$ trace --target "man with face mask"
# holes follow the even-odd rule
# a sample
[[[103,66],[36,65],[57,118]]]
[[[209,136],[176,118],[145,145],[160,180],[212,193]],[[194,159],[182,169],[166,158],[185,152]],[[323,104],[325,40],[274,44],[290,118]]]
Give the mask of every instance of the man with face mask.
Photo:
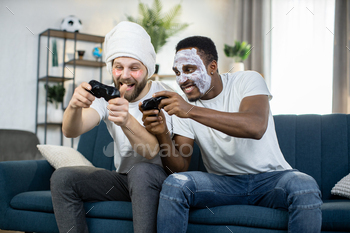
[[[147,130],[156,136],[161,146],[163,167],[170,175],[164,182],[160,196],[158,215],[158,232],[177,233],[186,232],[190,208],[208,208],[222,205],[243,204],[256,205],[289,211],[289,232],[298,233],[315,232],[321,232],[321,194],[316,182],[312,177],[293,169],[285,160],[280,150],[275,131],[273,117],[269,107],[269,101],[272,97],[262,77],[257,72],[247,71],[218,75],[218,58],[215,45],[210,39],[205,37],[196,36],[187,38],[179,42],[177,46],[173,69],[177,77],[177,82],[185,94],[183,98],[175,93],[164,91],[156,93],[152,96],[167,96],[160,104],[169,115],[173,115],[174,137],[174,144],[167,133],[168,129],[162,120],[164,116],[162,112],[157,116],[152,116],[156,113],[152,111],[144,111],[143,120]],[[190,162],[194,140],[200,148],[204,164],[208,172],[186,172]]]
[[[77,87],[64,114],[62,129],[66,137],[76,137],[92,129],[102,120],[106,123],[109,132],[114,140],[114,163],[117,171],[111,171],[93,167],[66,167],[56,170],[51,177],[51,188],[54,211],[60,233],[71,232],[88,232],[88,228],[83,207],[83,201],[132,201],[134,232],[143,232],[151,233],[156,232],[156,217],[161,184],[167,176],[163,168],[159,154],[159,148],[157,139],[145,129],[142,123],[142,114],[138,108],[138,103],[146,99],[151,98],[152,94],[159,91],[166,90],[165,85],[159,82],[147,82],[154,72],[156,55],[149,36],[145,30],[137,24],[129,22],[121,22],[105,36],[105,48],[107,69],[113,78],[114,86],[119,87],[121,98],[113,98],[107,102],[102,98],[98,99],[88,92],[92,87],[85,81]],[[171,126],[171,118],[166,114],[164,118],[170,128]]]

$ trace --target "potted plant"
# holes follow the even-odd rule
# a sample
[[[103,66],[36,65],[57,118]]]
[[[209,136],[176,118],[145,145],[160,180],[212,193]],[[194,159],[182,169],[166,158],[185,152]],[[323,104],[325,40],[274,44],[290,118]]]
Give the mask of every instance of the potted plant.
[[[58,84],[52,86],[46,85],[45,86],[47,93],[47,98],[48,102],[53,103],[55,107],[54,108],[52,104],[48,109],[48,122],[62,122],[63,112],[62,108],[59,108],[59,104],[63,102],[63,100],[65,93],[65,89],[62,83],[58,83]]]
[[[137,19],[131,16],[126,16],[129,21],[137,23],[143,27],[151,37],[151,42],[154,47],[156,53],[158,53],[163,46],[167,43],[168,38],[183,30],[190,25],[186,23],[181,23],[177,22],[177,18],[181,13],[181,6],[182,5],[178,4],[173,7],[166,13],[162,13],[162,5],[160,0],[154,0],[152,7],[150,7],[143,3],[139,3],[139,11],[140,17]],[[156,74],[160,65],[156,65]]]
[[[233,73],[237,71],[242,71],[244,70],[244,66],[243,61],[249,57],[251,50],[251,45],[244,41],[243,42],[235,41],[235,44],[236,45],[232,46],[225,44],[224,49],[225,55],[228,57],[233,57],[234,61],[233,60],[233,64],[231,67],[231,72]]]

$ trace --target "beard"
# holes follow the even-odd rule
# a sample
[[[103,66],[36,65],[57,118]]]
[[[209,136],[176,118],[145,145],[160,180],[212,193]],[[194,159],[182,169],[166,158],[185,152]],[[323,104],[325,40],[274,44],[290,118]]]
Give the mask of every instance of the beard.
[[[189,103],[190,102],[194,102],[198,101],[201,97],[202,96],[200,96],[196,97],[188,98]]]
[[[147,84],[147,79],[146,77],[142,80],[143,81],[139,83],[135,80],[133,81],[135,81],[134,85],[134,89],[132,93],[125,93],[124,98],[130,102],[134,101],[140,94],[143,90]],[[119,89],[120,89],[120,79],[118,79],[117,82],[118,83],[114,82],[116,87]]]
[[[191,97],[187,96],[189,102],[195,102],[199,100],[203,95],[202,93],[201,95],[200,91],[198,96],[195,96]]]

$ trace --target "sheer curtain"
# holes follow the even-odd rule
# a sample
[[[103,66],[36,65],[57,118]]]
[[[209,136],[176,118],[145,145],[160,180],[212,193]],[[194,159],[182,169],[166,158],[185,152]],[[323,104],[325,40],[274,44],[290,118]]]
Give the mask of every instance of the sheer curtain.
[[[335,36],[334,43],[334,60],[333,83],[333,113],[350,113],[350,50],[350,1],[341,0],[337,0],[335,10],[335,25],[334,32]]]
[[[332,112],[332,92],[333,58],[334,18],[334,0],[299,0],[289,1],[271,0],[271,29],[267,35],[271,37],[271,84],[270,88],[273,98],[270,103],[273,114],[306,114],[310,113],[319,114],[326,114]]]
[[[229,16],[228,20],[231,24],[227,24],[229,35],[227,39],[227,44],[233,45],[233,40],[243,41],[247,41],[252,47],[250,55],[244,62],[245,66],[245,70],[253,70],[262,74],[268,82],[269,80],[270,48],[270,38],[265,35],[270,27],[270,14],[271,0],[232,0],[230,3]]]

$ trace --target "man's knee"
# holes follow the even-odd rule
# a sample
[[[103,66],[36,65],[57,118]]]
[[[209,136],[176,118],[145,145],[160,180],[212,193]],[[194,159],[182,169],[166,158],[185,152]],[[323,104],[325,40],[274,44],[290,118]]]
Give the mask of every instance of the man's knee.
[[[284,175],[287,178],[286,183],[286,190],[287,188],[289,194],[300,194],[310,192],[319,192],[319,188],[314,178],[304,173],[298,172],[289,172]]]
[[[169,176],[164,182],[162,188],[161,195],[160,193],[161,198],[166,199],[173,200],[178,202],[187,203],[190,197],[194,194],[196,189],[195,187],[195,183],[192,176],[187,172],[183,173],[175,173]]]
[[[289,208],[295,208],[310,209],[319,208],[322,203],[321,197],[321,193],[317,184],[314,178],[304,173],[298,172],[289,172],[284,176],[287,176],[283,178],[287,178],[285,188],[288,194],[288,198]]]
[[[63,167],[54,171],[54,172],[51,177],[50,182],[51,190],[56,189],[63,189],[69,187],[70,187],[76,182],[79,175],[76,168],[74,167]]]

